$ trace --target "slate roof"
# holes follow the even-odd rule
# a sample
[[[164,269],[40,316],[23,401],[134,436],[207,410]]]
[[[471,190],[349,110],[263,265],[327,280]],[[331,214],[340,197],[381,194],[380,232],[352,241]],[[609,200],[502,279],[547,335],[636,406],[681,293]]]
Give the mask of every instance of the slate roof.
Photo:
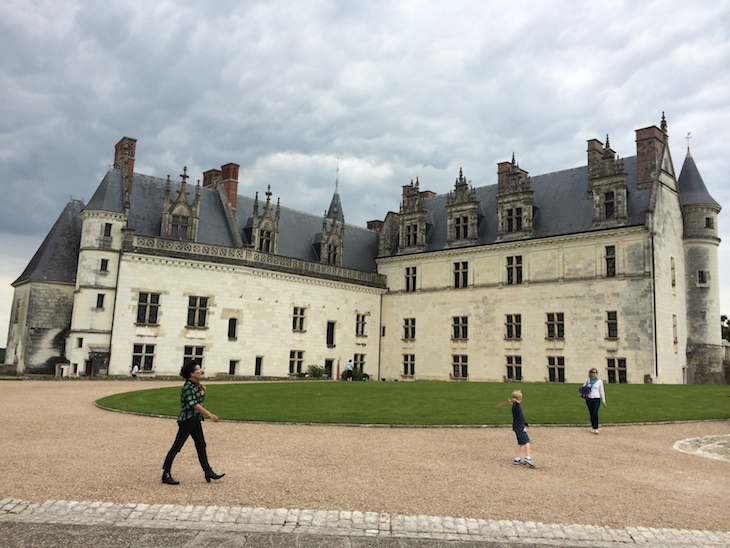
[[[14,287],[23,282],[30,280],[38,280],[71,283],[75,282],[81,234],[81,224],[80,214],[85,204],[79,200],[71,200],[65,207],[24,271],[11,285]]]
[[[319,258],[314,247],[321,239],[323,217],[281,206],[280,211],[278,254],[283,256],[317,262]],[[134,173],[128,224],[139,235],[160,236],[165,184],[165,179]],[[212,188],[200,188],[200,210],[197,242],[223,246],[233,246],[234,242],[230,232],[218,191]],[[376,272],[375,260],[378,249],[378,233],[371,230],[346,224],[344,246],[343,267],[366,272]],[[123,212],[122,173],[118,170],[109,170],[86,209]],[[237,200],[236,220],[244,243],[249,243],[244,227],[250,226],[253,213],[254,198],[238,195]],[[175,201],[182,185],[179,181],[170,181],[170,200]],[[196,185],[186,184],[187,202],[191,204],[195,197]],[[338,218],[342,215],[339,196],[336,192],[329,207],[334,203],[338,204]],[[263,211],[263,202],[259,200],[259,210]]]
[[[697,168],[693,158],[688,147],[687,153],[678,181],[678,186],[682,204],[685,205],[701,205],[720,206],[710,195]]]
[[[588,193],[588,166],[586,166],[530,177],[533,193],[533,203],[537,208],[533,220],[533,232],[530,239],[587,232],[593,230],[593,199]],[[637,188],[636,156],[623,159],[627,175],[627,226],[643,225],[651,194],[651,188]],[[474,188],[480,207],[480,213],[483,217],[479,224],[477,245],[489,245],[497,242],[497,184]],[[446,206],[447,194],[442,194],[423,200],[423,205],[427,211],[427,223],[431,225],[427,234],[426,251],[437,251],[446,248],[447,211]]]
[[[86,207],[76,199],[69,203],[23,273],[12,285],[31,279],[45,279],[57,281],[73,282],[75,278],[81,227],[79,215],[82,209],[124,212],[121,170],[108,171]],[[588,167],[584,166],[530,177],[536,211],[533,221],[533,239],[593,231],[593,202],[588,193]],[[321,241],[322,217],[282,206],[280,212],[278,255],[310,261],[320,261],[317,252]],[[140,235],[160,236],[165,179],[134,173],[128,224]],[[199,242],[223,246],[234,246],[218,191],[212,188],[200,188]],[[366,272],[375,272],[378,253],[378,232],[346,224],[343,267]],[[645,221],[652,188],[637,188],[637,157],[623,158],[627,175],[627,226],[641,226]],[[477,246],[497,243],[497,184],[474,188],[479,204],[481,220],[479,225]],[[447,194],[442,194],[423,200],[429,226],[426,251],[436,251],[446,248]],[[718,205],[709,194],[691,156],[688,151],[678,182],[682,204]],[[245,244],[249,243],[246,228],[252,225],[254,198],[239,195],[237,199],[236,223]],[[328,218],[333,216],[336,204],[338,219],[344,212],[336,189],[329,206]],[[175,201],[181,186],[180,182],[170,181],[171,200]],[[195,198],[196,186],[187,184],[188,204]]]

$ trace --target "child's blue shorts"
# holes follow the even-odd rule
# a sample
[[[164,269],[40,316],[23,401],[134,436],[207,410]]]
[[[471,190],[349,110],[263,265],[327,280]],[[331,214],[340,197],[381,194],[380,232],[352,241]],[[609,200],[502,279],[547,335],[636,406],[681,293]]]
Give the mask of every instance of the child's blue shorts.
[[[520,430],[514,430],[514,431],[516,435],[518,445],[525,445],[531,442],[530,441],[530,440],[525,427]]]

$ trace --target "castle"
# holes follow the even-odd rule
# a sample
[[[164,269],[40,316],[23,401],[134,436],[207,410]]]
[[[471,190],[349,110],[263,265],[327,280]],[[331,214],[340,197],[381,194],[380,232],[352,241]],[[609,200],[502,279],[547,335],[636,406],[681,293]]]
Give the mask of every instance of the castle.
[[[5,369],[18,374],[127,375],[135,363],[146,376],[176,375],[185,358],[200,359],[207,374],[276,377],[301,374],[316,364],[336,378],[348,360],[373,379],[415,380],[581,382],[590,366],[598,368],[603,378],[616,383],[724,383],[719,322],[718,217],[721,207],[709,194],[688,149],[678,178],[670,154],[665,117],[659,125],[636,130],[636,155],[620,158],[607,140],[589,139],[585,166],[530,177],[514,158],[497,164],[496,183],[474,188],[460,169],[451,192],[439,195],[421,188],[418,178],[403,186],[401,209],[363,227],[346,224],[337,186],[325,215],[315,216],[273,201],[270,187],[252,198],[238,195],[238,164],[230,163],[203,173],[202,184],[190,185],[186,168],[176,181],[135,173],[136,140],[125,136],[115,147],[114,162],[87,205],[71,199],[21,276],[15,281]]]

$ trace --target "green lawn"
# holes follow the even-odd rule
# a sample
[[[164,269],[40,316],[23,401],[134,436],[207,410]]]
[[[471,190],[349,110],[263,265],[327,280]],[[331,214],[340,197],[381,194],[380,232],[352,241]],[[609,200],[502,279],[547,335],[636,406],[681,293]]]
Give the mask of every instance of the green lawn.
[[[511,420],[510,406],[494,408],[495,404],[507,400],[515,388],[523,391],[523,409],[529,424],[583,424],[589,421],[586,406],[578,394],[578,384],[519,383],[377,382],[292,381],[294,382],[230,384],[212,383],[207,385],[206,407],[222,419],[253,421],[363,424],[453,425],[510,424]],[[608,408],[601,408],[601,423],[621,423],[716,419],[730,419],[730,387],[713,385],[624,385],[606,385]],[[130,392],[103,398],[96,402],[103,407],[149,414],[176,416],[179,411],[180,388],[164,388]]]

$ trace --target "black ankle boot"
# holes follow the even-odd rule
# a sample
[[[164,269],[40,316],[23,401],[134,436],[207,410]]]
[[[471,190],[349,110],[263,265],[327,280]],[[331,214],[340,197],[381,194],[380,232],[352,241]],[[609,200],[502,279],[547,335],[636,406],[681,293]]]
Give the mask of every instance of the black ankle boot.
[[[205,476],[206,482],[210,483],[211,479],[213,480],[217,480],[225,476],[225,473],[219,475],[212,471],[212,469],[210,469],[205,471]]]
[[[164,471],[162,477],[162,483],[172,485],[177,485],[181,482],[175,480],[168,471]]]

